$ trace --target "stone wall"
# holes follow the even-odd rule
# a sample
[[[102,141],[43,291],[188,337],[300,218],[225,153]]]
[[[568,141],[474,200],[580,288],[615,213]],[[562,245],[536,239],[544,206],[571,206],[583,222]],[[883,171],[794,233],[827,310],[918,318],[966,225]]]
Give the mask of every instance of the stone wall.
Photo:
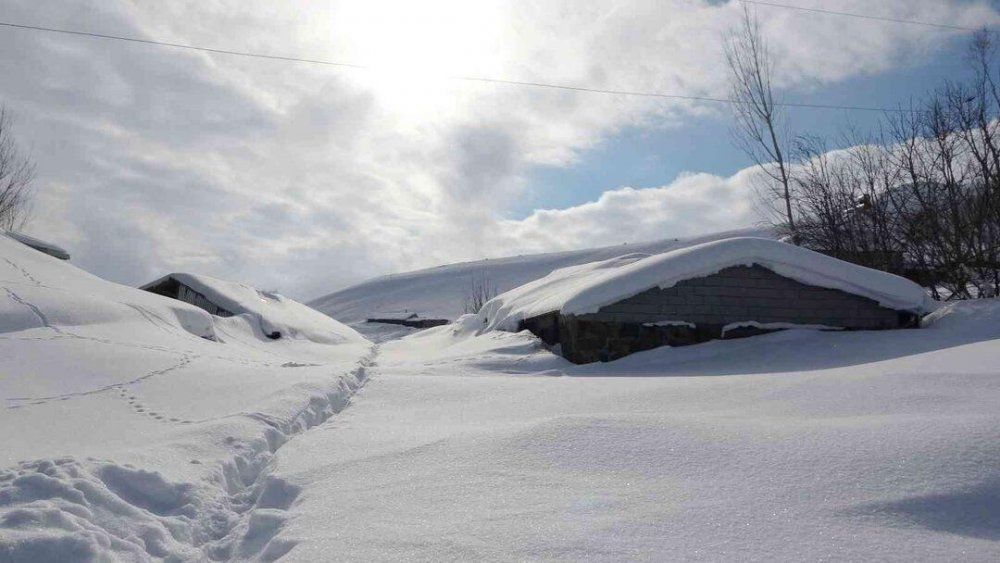
[[[571,361],[580,364],[601,361],[611,361],[633,353],[662,346],[682,346],[713,339],[713,333],[707,333],[703,328],[684,326],[646,326],[637,323],[581,321],[574,316],[560,317],[559,327],[561,351],[562,356]]]
[[[807,285],[779,275],[762,266],[727,268],[714,275],[686,280],[666,289],[654,288],[601,309],[595,314],[581,315],[579,320],[613,322],[643,323],[667,320],[685,321],[700,325],[724,325],[735,322],[752,320],[763,323],[782,322],[801,324],[818,324],[855,329],[879,329],[896,328],[907,322],[897,311],[879,306],[877,302],[867,298],[837,290]]]
[[[727,268],[714,275],[686,280],[668,289],[655,288],[602,308],[596,313],[577,316],[559,316],[554,313],[526,320],[521,324],[550,344],[559,343],[564,357],[576,363],[613,360],[635,352],[666,345],[679,346],[723,338],[722,329],[727,324],[745,321],[822,325],[852,329],[885,329],[916,326],[917,316],[882,307],[871,299],[837,290],[807,285],[779,275],[763,267],[755,265]],[[768,329],[746,328],[727,333],[726,339],[768,332]],[[662,321],[683,321],[695,326],[649,326]]]

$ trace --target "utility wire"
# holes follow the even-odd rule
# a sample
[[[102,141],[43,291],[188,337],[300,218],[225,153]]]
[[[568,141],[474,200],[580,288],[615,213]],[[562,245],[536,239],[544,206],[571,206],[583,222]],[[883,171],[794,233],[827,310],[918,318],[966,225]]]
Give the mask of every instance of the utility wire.
[[[177,48],[212,53],[283,61],[296,62],[364,69],[371,67],[364,65],[276,55],[259,53],[254,53],[214,48],[167,42],[138,38],[73,30],[27,25],[0,21],[0,26],[12,28],[103,39],[123,41],[144,44]]]
[[[0,27],[19,29],[135,43],[252,58],[370,70],[379,69],[370,65],[297,57],[214,48],[131,37],[66,29],[37,26],[0,21]],[[440,77],[453,80],[559,90],[602,94],[732,104],[738,104],[735,100],[719,97],[686,95],[656,92],[605,89],[580,86],[513,80],[476,76],[450,75]],[[814,103],[776,102],[776,106],[795,108],[879,112],[908,112],[912,111],[899,108],[872,107]]]
[[[830,15],[887,22],[932,27],[942,29],[961,31],[977,31],[980,29],[961,26],[920,21],[894,18],[830,10],[826,9],[806,7],[767,1],[757,0],[737,0],[742,3],[775,8],[781,8]]]

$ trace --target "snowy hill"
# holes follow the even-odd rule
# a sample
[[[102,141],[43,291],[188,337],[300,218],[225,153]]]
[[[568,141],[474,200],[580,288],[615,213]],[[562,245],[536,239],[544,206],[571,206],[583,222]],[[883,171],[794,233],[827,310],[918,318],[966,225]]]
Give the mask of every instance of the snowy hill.
[[[185,561],[705,560],[789,561],[816,560],[999,560],[1000,550],[1000,299],[947,304],[925,318],[923,330],[821,332],[804,330],[637,353],[619,361],[576,366],[553,354],[527,332],[484,331],[476,314],[378,346],[292,302],[228,281],[188,278],[238,313],[221,319],[184,303],[101,280],[49,256],[0,236],[0,562]],[[462,286],[439,271],[474,273],[483,262],[408,274],[427,292],[396,293],[428,311],[454,311],[451,294]],[[601,251],[490,261],[490,273],[511,280],[537,274],[561,260],[589,260]],[[297,330],[302,337],[270,340],[259,329],[269,323]],[[357,307],[375,302],[370,287],[357,293]]]
[[[486,279],[501,293],[547,275],[554,270],[571,266],[613,258],[628,254],[657,254],[706,242],[738,236],[770,237],[772,231],[765,229],[742,229],[683,239],[665,239],[651,242],[554,253],[520,256],[455,264],[411,272],[380,277],[318,298],[308,303],[312,307],[350,325],[363,322],[366,318],[410,312],[425,318],[442,318],[452,320],[464,313],[463,306],[472,284],[478,279]]]
[[[254,503],[265,493],[281,496],[280,484],[269,480],[268,463],[274,450],[291,436],[321,422],[343,406],[363,381],[371,344],[352,329],[280,296],[253,305],[256,309],[222,319],[186,303],[106,281],[6,237],[0,236],[0,441],[0,561],[91,561],[202,560],[208,552],[216,559],[240,549]],[[257,293],[243,286],[215,280],[216,297],[252,302]],[[307,338],[266,339],[259,326],[279,325]]]

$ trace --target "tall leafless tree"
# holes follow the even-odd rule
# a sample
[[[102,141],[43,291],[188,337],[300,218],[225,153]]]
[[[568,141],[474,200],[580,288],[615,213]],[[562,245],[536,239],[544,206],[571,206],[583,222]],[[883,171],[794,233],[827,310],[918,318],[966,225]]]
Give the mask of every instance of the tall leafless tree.
[[[798,239],[793,211],[792,192],[792,181],[785,141],[782,111],[774,96],[772,80],[774,69],[774,64],[758,20],[748,6],[744,4],[744,10],[739,26],[732,30],[726,38],[724,47],[730,78],[730,94],[735,112],[734,138],[736,143],[774,183],[777,199],[783,201],[783,217],[794,241]]]
[[[34,176],[34,167],[31,159],[20,150],[13,136],[11,115],[5,106],[0,106],[0,229],[11,230],[21,228],[28,217],[28,206],[31,195],[31,187]]]

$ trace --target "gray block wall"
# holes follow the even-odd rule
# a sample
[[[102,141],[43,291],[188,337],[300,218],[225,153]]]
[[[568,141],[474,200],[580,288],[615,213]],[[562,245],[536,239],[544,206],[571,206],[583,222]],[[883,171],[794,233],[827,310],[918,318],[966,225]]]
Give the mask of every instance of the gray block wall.
[[[801,324],[818,324],[855,329],[883,329],[900,327],[901,321],[898,311],[882,307],[871,299],[837,290],[807,285],[785,277],[758,265],[731,267],[706,277],[686,280],[668,289],[655,288],[600,309],[597,313],[578,316],[578,320],[625,323],[647,323],[666,320],[685,321],[700,325],[724,325],[735,322],[752,320],[763,323],[782,322]]]

